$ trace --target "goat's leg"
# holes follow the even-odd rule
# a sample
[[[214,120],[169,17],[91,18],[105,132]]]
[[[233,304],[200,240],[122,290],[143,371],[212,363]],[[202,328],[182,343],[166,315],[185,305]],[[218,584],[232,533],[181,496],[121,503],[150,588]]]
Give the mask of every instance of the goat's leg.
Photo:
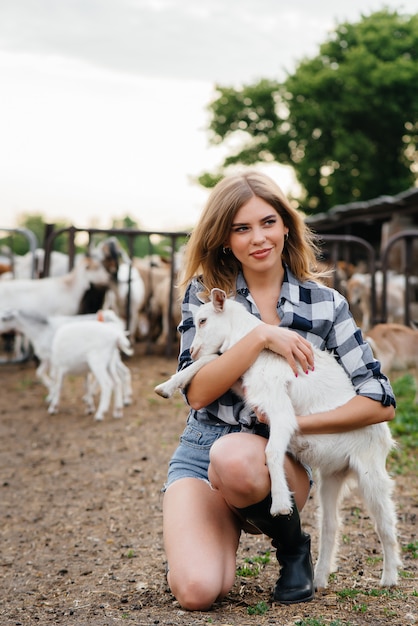
[[[96,392],[98,387],[97,382],[95,378],[91,372],[86,375],[85,384],[86,392],[83,398],[84,403],[85,401],[86,407],[86,413],[90,414],[94,413],[95,408],[94,399],[94,395]]]
[[[339,504],[341,500],[342,488],[345,478],[345,473],[338,473],[340,474],[320,475],[319,486],[320,516],[319,550],[318,559],[315,568],[315,575],[314,579],[316,588],[324,588],[327,586],[329,574],[335,569],[335,557],[337,546],[337,533],[339,526]]]
[[[197,372],[205,365],[219,356],[217,355],[209,355],[200,358],[189,366],[172,375],[168,380],[155,387],[154,390],[157,394],[165,398],[170,398],[177,389],[184,388],[192,379]]]
[[[112,379],[103,364],[89,364],[96,378],[100,388],[100,400],[94,419],[99,421],[103,420],[105,414],[109,409],[113,387]]]
[[[287,515],[291,513],[293,505],[284,470],[284,459],[291,437],[295,430],[296,426],[296,421],[292,406],[289,398],[285,393],[279,400],[276,394],[272,397],[269,389],[264,395],[264,399],[252,405],[260,410],[268,417],[270,428],[270,433],[269,440],[266,447],[266,462],[270,473],[272,502],[271,515]]]
[[[64,374],[61,368],[58,368],[53,374],[52,378],[51,393],[50,391],[51,400],[48,409],[48,413],[53,414],[57,413],[61,390],[63,378]]]
[[[384,586],[392,586],[397,584],[398,574],[398,568],[401,564],[396,528],[396,511],[392,498],[393,482],[379,458],[371,454],[366,465],[357,468],[359,488],[365,504],[374,519],[376,528],[383,550],[383,569],[380,584]]]
[[[42,359],[36,371],[36,375],[39,380],[44,384],[47,389],[49,394],[51,389],[52,381],[48,373],[49,363],[46,359]]]
[[[113,418],[121,418],[123,415],[123,383],[122,378],[118,370],[117,361],[120,360],[119,353],[115,350],[114,354],[109,365],[109,374],[112,380],[113,384],[114,401],[113,412]]]

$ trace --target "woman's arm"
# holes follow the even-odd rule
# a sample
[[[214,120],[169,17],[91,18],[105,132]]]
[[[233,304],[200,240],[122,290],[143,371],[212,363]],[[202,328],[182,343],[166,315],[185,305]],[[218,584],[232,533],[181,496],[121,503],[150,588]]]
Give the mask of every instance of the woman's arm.
[[[342,406],[332,410],[305,416],[301,416],[297,417],[298,424],[300,432],[305,435],[314,434],[330,434],[344,432],[357,429],[366,426],[382,422],[394,420],[395,414],[395,409],[392,405],[388,406],[384,406],[379,402],[365,396],[357,395]]]
[[[297,376],[299,366],[305,371],[314,367],[312,345],[297,333],[288,329],[262,323],[257,326],[218,358],[205,366],[195,375],[187,390],[187,400],[193,409],[198,410],[210,404],[229,390],[232,386],[254,362],[262,350],[269,349],[284,356]]]

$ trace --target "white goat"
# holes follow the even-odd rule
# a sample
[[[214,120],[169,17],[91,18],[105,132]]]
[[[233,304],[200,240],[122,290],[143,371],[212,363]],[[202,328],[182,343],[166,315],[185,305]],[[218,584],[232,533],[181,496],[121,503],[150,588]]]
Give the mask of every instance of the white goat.
[[[118,363],[120,359],[120,350],[128,355],[134,354],[125,332],[116,324],[106,324],[95,321],[80,321],[64,325],[57,329],[53,339],[51,351],[51,401],[47,412],[52,414],[57,412],[62,384],[64,376],[69,373],[78,374],[92,373],[100,387],[101,393],[99,405],[95,415],[95,420],[102,420],[109,408],[112,392],[114,390],[114,404],[113,417],[118,418],[122,416],[123,399],[122,382],[118,372]]]
[[[123,329],[125,324],[112,310],[100,311],[94,314],[66,316],[46,316],[36,312],[24,309],[0,309],[0,334],[15,331],[25,336],[32,346],[34,353],[39,360],[39,364],[36,371],[36,375],[46,387],[49,393],[51,389],[51,380],[49,373],[51,362],[51,350],[53,338],[56,331],[61,325],[84,321],[99,321],[117,323]],[[125,405],[131,404],[132,396],[131,376],[129,370],[120,359],[118,365],[118,371],[123,383],[123,401]],[[95,384],[90,379],[87,383],[85,400],[88,406],[92,407]]]
[[[46,315],[73,315],[77,313],[83,295],[91,284],[107,285],[109,281],[109,275],[101,263],[90,255],[79,259],[72,271],[62,276],[52,277],[41,279],[20,279],[0,281],[0,304],[3,308],[20,309],[30,309]]]
[[[272,515],[288,513],[292,505],[283,467],[284,455],[289,448],[297,458],[319,470],[321,520],[319,557],[315,570],[315,583],[318,588],[325,587],[333,567],[338,521],[338,508],[343,486],[349,479],[355,478],[364,501],[375,519],[376,527],[384,551],[384,562],[381,584],[389,587],[397,583],[397,569],[400,563],[396,532],[396,517],[394,505],[391,498],[392,482],[385,468],[386,457],[394,444],[387,424],[383,423],[344,433],[306,436],[298,434],[296,416],[329,410],[343,404],[355,395],[351,381],[332,355],[315,348],[315,370],[307,375],[302,372],[296,378],[286,359],[268,350],[263,351],[242,377],[246,403],[249,407],[263,412],[269,421],[270,435],[266,450],[266,459],[271,479]],[[239,303],[226,298],[225,292],[215,288],[212,292],[212,301],[198,308],[195,315],[196,335],[191,347],[194,363],[155,388],[156,393],[169,398],[176,388],[185,386],[203,365],[225,351],[261,322]]]

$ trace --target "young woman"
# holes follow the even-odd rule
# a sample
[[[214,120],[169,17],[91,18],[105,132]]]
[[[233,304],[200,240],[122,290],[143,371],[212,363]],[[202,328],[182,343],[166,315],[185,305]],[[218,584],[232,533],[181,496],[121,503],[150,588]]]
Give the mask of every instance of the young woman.
[[[237,551],[241,531],[265,534],[271,538],[281,569],[273,594],[274,601],[287,604],[312,600],[314,592],[309,535],[301,530],[299,514],[309,496],[312,472],[288,454],[285,463],[287,481],[294,498],[293,513],[288,516],[270,516],[270,480],[265,460],[268,429],[261,415],[246,416],[242,401],[230,389],[265,348],[284,356],[297,376],[299,367],[308,372],[315,367],[311,344],[332,351],[351,378],[358,395],[342,407],[325,413],[297,417],[300,431],[307,434],[342,432],[394,418],[395,399],[389,383],[353,321],[346,301],[339,293],[320,284],[315,273],[316,247],[301,214],[292,207],[274,181],[260,172],[247,171],[222,180],[214,189],[187,245],[185,257],[179,369],[191,364],[190,348],[194,335],[193,313],[202,303],[202,292],[207,296],[213,287],[222,288],[263,322],[217,359],[203,367],[184,393],[190,409],[186,427],[170,463],[164,498],[164,539],[168,565],[168,581],[172,592],[183,607],[190,610],[205,610],[228,593],[234,583]]]

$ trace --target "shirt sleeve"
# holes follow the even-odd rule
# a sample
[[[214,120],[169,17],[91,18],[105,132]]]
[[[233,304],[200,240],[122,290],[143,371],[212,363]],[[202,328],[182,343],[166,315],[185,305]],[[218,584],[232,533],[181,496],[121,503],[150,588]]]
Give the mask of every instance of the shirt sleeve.
[[[381,371],[379,362],[374,357],[370,346],[364,339],[361,331],[356,325],[349,309],[347,301],[339,292],[335,291],[335,320],[326,342],[326,347],[335,353],[340,363],[351,379],[357,394],[365,396],[380,402],[385,406],[391,405],[396,407],[396,402],[392,388],[388,379]]]
[[[180,348],[178,364],[178,371],[183,369],[192,363],[192,359],[190,353],[190,348],[195,336],[194,315],[197,309],[202,305],[202,301],[198,297],[198,293],[203,290],[196,279],[189,284],[184,297],[181,308],[181,321],[178,327],[178,330],[180,334]]]

